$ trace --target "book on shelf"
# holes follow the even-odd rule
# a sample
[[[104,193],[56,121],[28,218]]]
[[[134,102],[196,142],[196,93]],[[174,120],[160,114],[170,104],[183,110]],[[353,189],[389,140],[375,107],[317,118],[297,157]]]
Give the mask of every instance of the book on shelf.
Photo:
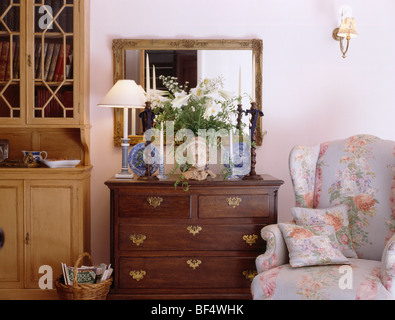
[[[45,58],[44,67],[44,75],[43,79],[46,81],[48,77],[50,64],[51,62],[54,49],[55,44],[51,42],[52,43],[48,43],[48,46]]]
[[[16,42],[15,55],[14,54],[13,69],[13,78],[15,79],[19,79],[20,73],[20,69],[19,71],[20,65],[19,67],[20,61],[20,46],[19,42]]]
[[[66,44],[66,45],[65,49],[63,44],[60,50],[58,59],[57,63],[54,77],[53,81],[57,82],[62,81],[63,81],[64,77],[64,62],[65,58],[67,63],[67,61],[71,46],[70,44]]]
[[[38,55],[37,60],[36,58],[37,64],[36,75],[36,79],[41,79],[42,77],[43,64],[45,61],[46,54],[47,52],[48,44],[46,41],[44,44],[44,48],[42,48],[41,43],[38,43],[39,48]]]
[[[54,45],[53,54],[51,59],[48,76],[47,76],[46,80],[49,82],[53,81],[53,79],[58,58],[61,46],[63,46],[63,44],[57,43],[55,44]]]
[[[70,51],[70,52],[67,58],[66,65],[66,70],[65,68],[66,75],[66,79],[71,79],[73,76],[73,53],[71,48]]]
[[[2,47],[0,57],[0,81],[3,80],[5,80],[7,64],[8,60],[8,56],[10,43],[7,41],[3,41],[2,43]]]
[[[102,264],[98,266],[82,266],[78,268],[77,279],[78,284],[84,284],[91,283],[91,284],[103,282],[104,281],[110,279],[113,270],[110,265]],[[65,285],[73,285],[74,281],[74,267],[69,266],[65,263],[61,263],[63,279]]]
[[[13,67],[14,63],[15,52],[16,46],[16,42],[13,42],[12,45],[12,50],[9,50],[9,52],[7,56],[8,57],[6,65],[6,72],[4,81],[5,80],[10,80],[11,78],[11,71]]]

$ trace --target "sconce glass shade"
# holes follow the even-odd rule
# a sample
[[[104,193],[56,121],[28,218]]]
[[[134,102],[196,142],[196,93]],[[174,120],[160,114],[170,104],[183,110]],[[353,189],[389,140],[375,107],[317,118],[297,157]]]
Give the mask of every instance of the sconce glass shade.
[[[350,17],[346,17],[341,24],[337,33],[338,38],[339,37],[342,37],[348,39],[359,36],[358,35],[358,33],[356,27],[355,19]]]
[[[139,86],[132,80],[118,80],[116,83],[98,105],[98,106],[102,107],[123,108],[140,108],[144,107],[146,99],[144,92],[141,86]]]

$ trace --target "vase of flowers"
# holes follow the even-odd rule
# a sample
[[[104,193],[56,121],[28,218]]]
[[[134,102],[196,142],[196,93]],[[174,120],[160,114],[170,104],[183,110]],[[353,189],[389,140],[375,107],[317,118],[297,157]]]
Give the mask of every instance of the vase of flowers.
[[[152,105],[156,118],[157,128],[170,121],[174,125],[175,139],[175,144],[182,144],[186,142],[184,147],[177,151],[182,153],[187,163],[181,163],[176,159],[176,169],[184,164],[183,169],[185,179],[205,179],[207,175],[215,175],[208,170],[206,165],[209,161],[208,150],[210,146],[218,147],[222,142],[220,137],[228,136],[230,131],[236,128],[234,119],[237,118],[237,97],[230,92],[223,89],[224,80],[221,76],[211,79],[204,79],[198,82],[197,88],[188,89],[188,82],[181,86],[175,77],[171,77],[159,76],[168,92],[155,92],[152,98]],[[205,142],[206,156],[202,150]]]

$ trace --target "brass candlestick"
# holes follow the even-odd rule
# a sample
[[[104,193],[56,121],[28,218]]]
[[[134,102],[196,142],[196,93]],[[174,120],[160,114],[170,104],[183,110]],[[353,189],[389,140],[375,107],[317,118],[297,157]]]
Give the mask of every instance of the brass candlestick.
[[[251,164],[250,171],[249,175],[244,176],[242,180],[262,180],[263,178],[259,175],[257,175],[255,170],[256,160],[256,147],[255,149],[256,135],[255,130],[258,117],[263,115],[262,111],[259,110],[255,102],[251,102],[251,107],[250,109],[245,111],[247,115],[248,114],[250,113],[252,115],[251,120],[251,134],[250,132],[251,138]]]
[[[239,105],[238,103],[238,109],[237,107],[238,114],[237,119],[237,123],[236,127],[239,132],[240,132],[241,127],[242,115],[243,111],[241,101]]]
[[[150,130],[152,127],[152,122],[154,118],[154,116],[152,112],[151,103],[150,101],[146,101],[145,104],[145,108],[143,112],[145,115],[145,119],[144,119],[146,126],[146,130]],[[145,175],[138,178],[140,180],[158,180],[158,176],[152,176],[150,164],[145,163]],[[149,146],[151,143],[151,134],[149,131],[149,138],[145,143],[145,147]]]

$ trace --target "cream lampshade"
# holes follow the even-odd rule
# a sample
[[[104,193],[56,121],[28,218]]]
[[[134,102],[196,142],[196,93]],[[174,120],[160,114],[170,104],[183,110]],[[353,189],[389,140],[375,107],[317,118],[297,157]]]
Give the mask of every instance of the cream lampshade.
[[[355,19],[350,17],[346,17],[341,24],[337,33],[338,36],[341,37],[348,39],[358,36],[358,33],[356,28]]]
[[[117,178],[124,178],[129,179],[133,178],[133,174],[129,173],[127,161],[127,157],[129,144],[128,131],[128,108],[140,108],[144,107],[146,99],[144,92],[141,86],[139,86],[132,80],[118,80],[98,105],[101,107],[124,108],[124,135],[122,139],[122,171],[114,176]]]

